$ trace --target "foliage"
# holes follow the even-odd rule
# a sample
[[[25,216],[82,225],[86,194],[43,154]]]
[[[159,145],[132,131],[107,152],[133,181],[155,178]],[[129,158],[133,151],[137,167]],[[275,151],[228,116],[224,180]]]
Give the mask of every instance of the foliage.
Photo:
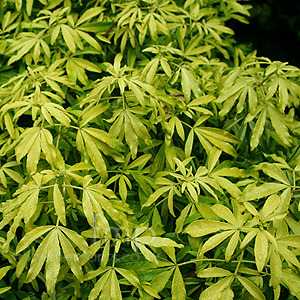
[[[300,177],[300,124],[296,109],[300,105],[299,69],[281,62],[255,56],[255,52],[245,53],[235,44],[232,30],[225,25],[231,18],[246,23],[250,7],[246,2],[232,0],[195,0],[183,1],[161,0],[89,0],[6,0],[0,2],[1,107],[0,112],[1,137],[0,150],[1,155],[0,292],[4,299],[168,299],[263,299],[300,298],[299,250],[300,246],[299,201]]]

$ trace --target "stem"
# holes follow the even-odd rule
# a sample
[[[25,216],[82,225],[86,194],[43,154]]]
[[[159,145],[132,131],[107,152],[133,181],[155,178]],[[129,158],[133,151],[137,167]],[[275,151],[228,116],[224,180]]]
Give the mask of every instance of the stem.
[[[116,252],[114,251],[113,257],[112,268],[114,268],[115,264],[116,256]]]
[[[53,185],[47,185],[49,186],[44,186],[39,188],[40,190],[47,189],[55,186]]]
[[[236,277],[240,264],[241,264],[244,253],[244,250],[243,250],[237,264],[234,274]]]
[[[267,76],[260,82],[259,81],[258,86],[262,86],[262,84],[268,80],[277,70],[275,70],[272,72]]]
[[[222,262],[222,265],[227,262],[223,259],[212,259],[207,258],[203,259],[199,259],[191,260],[190,261],[177,264],[177,266],[182,266],[191,263],[203,262],[207,261],[218,262]],[[243,252],[240,259],[238,260],[232,260],[226,263],[235,263],[239,264],[237,266],[237,269],[241,263],[249,263],[256,264],[255,261],[246,260],[242,260],[242,259],[244,252],[243,250]]]
[[[298,190],[296,188],[296,173],[294,169],[293,172],[293,183],[294,187],[293,191],[294,191]]]
[[[123,93],[122,95],[123,109],[124,111],[126,108],[126,103],[125,98]]]
[[[85,190],[85,188],[77,186],[69,185],[64,185],[66,184],[62,185],[62,187],[69,187],[82,190]]]
[[[60,125],[57,138],[56,147],[57,148],[59,148],[59,142],[61,135],[61,127]],[[68,140],[67,142],[69,142],[71,144]]]

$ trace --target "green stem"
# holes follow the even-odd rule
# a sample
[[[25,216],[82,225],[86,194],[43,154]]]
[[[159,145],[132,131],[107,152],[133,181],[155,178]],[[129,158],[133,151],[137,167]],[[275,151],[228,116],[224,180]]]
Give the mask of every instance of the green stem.
[[[201,259],[190,260],[190,261],[177,264],[177,266],[181,266],[192,263],[203,262],[221,262],[222,264],[222,265],[226,263],[236,263],[239,265],[237,266],[238,268],[241,263],[248,263],[255,264],[255,261],[246,260],[242,260],[243,255],[244,251],[243,252],[240,259],[238,260],[232,260],[227,262],[223,259],[211,259],[207,258]]]
[[[244,250],[243,250],[239,259],[235,270],[234,275],[237,275],[238,270],[242,261],[242,259],[244,254]]]
[[[272,72],[267,76],[260,82],[259,81],[258,86],[262,86],[262,84],[268,80],[277,70],[275,70]]]
[[[77,189],[85,190],[85,188],[77,186],[69,185],[64,184],[64,185],[61,186],[64,187],[69,187]]]

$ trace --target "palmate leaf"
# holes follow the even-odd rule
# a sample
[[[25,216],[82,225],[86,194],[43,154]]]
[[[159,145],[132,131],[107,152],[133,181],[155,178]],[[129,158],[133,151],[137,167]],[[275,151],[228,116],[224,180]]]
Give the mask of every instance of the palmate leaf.
[[[122,296],[118,278],[117,277],[117,272],[124,278],[133,286],[138,289],[141,294],[144,290],[152,295],[159,297],[155,291],[151,287],[147,286],[143,286],[140,282],[137,276],[130,271],[122,268],[115,268],[107,267],[105,268],[100,268],[98,272],[98,270],[90,272],[87,275],[88,278],[92,278],[98,275],[102,274],[100,278],[96,283],[94,287],[91,291],[89,295],[88,300],[93,300],[99,297],[99,299],[117,300],[121,300]]]
[[[115,121],[108,132],[114,136],[125,136],[125,140],[130,149],[131,154],[133,159],[135,159],[137,155],[137,151],[140,144],[139,139],[143,141],[147,145],[152,146],[152,139],[150,135],[146,126],[142,122],[135,114],[139,113],[144,110],[138,109],[137,107],[133,107],[129,109],[120,109],[115,112],[113,118],[108,121]]]
[[[19,253],[26,249],[32,242],[40,237],[45,233],[49,232],[40,244],[33,256],[27,276],[26,282],[32,282],[37,277],[46,261],[45,270],[46,282],[46,286],[49,293],[53,293],[60,269],[61,261],[61,252],[74,275],[82,282],[83,280],[83,274],[81,266],[79,262],[79,258],[73,246],[74,243],[87,257],[91,257],[91,253],[89,247],[84,238],[74,231],[63,227],[47,225],[49,226],[45,226],[37,227],[25,235],[18,244],[16,249],[16,253]]]
[[[38,34],[36,34],[32,32],[24,32],[20,33],[18,37],[19,39],[14,42],[7,50],[7,54],[11,54],[17,51],[18,51],[16,55],[11,56],[8,62],[8,66],[9,65],[17,61],[30,52],[31,56],[36,64],[40,59],[41,50],[43,51],[48,58],[49,60],[50,56],[50,51],[49,47],[46,42],[42,39],[43,34],[43,30]]]
[[[254,78],[244,77],[236,81],[237,82],[233,86],[227,87],[222,90],[216,102],[219,103],[223,103],[223,107],[220,112],[220,116],[225,116],[232,108],[237,100],[239,100],[237,104],[237,113],[241,113],[245,108],[244,104],[247,96],[248,96],[248,100],[250,112],[253,113],[257,106],[257,96],[254,90],[250,85],[254,82]]]
[[[172,240],[168,238],[166,238],[155,236],[155,230],[147,227],[147,224],[140,224],[135,230],[132,234],[130,238],[131,246],[133,250],[139,249],[143,256],[148,260],[158,265],[159,263],[154,253],[145,246],[156,248],[167,247],[175,248],[173,247],[182,248],[183,244],[179,244]]]
[[[193,237],[201,237],[210,234],[215,233],[205,241],[201,249],[202,254],[214,248],[225,240],[231,236],[225,251],[225,262],[230,260],[238,245],[240,240],[240,231],[249,231],[247,226],[245,224],[248,218],[247,214],[242,215],[240,212],[237,216],[232,213],[230,209],[221,204],[217,204],[211,207],[211,211],[221,218],[227,221],[228,223],[218,221],[208,220],[198,220],[194,221],[187,226],[184,232],[186,232]],[[222,233],[218,233],[221,229]],[[202,215],[202,210],[199,209]]]
[[[17,229],[20,225],[22,219],[24,219],[25,224],[27,224],[36,212],[39,198],[40,188],[45,182],[45,180],[42,175],[37,173],[38,174],[33,175],[33,180],[27,184],[18,189],[14,195],[17,197],[2,203],[0,210],[3,213],[4,217],[0,224],[0,228],[2,228],[6,225],[13,220],[13,222],[9,229],[7,233],[7,238],[6,242],[3,246],[3,248],[7,249],[11,241],[14,237]]]
[[[57,104],[53,103],[45,103],[45,104],[41,106],[41,112],[43,116],[47,121],[48,123],[52,125],[54,124],[52,118],[54,118],[59,122],[67,127],[71,126],[70,125],[70,119],[67,114],[63,107]]]
[[[95,221],[97,226],[104,227],[108,231],[110,231],[108,221],[104,215],[104,210],[110,218],[117,224],[124,229],[129,229],[131,228],[126,214],[133,214],[128,205],[119,200],[112,201],[109,199],[116,199],[116,197],[112,190],[107,189],[104,184],[100,184],[89,185],[88,180],[83,193],[82,204],[83,210],[91,227],[94,227]],[[94,212],[99,218],[94,219]],[[125,214],[122,210],[123,210],[127,213]]]
[[[181,69],[181,83],[182,89],[185,99],[189,102],[191,98],[191,94],[193,93],[196,98],[200,97],[200,88],[195,75],[193,74],[195,73],[187,68],[183,67]]]
[[[191,130],[187,138],[185,146],[185,151],[187,155],[190,155],[193,147],[194,139],[194,134],[196,134],[201,144],[209,156],[209,154],[213,147],[215,147],[235,157],[237,154],[234,148],[230,143],[236,144],[241,142],[238,138],[224,130],[217,128],[203,126],[199,126],[203,123],[211,116],[209,115],[205,115],[198,118],[198,119]]]
[[[231,134],[223,130],[215,128],[205,127],[196,127],[194,130],[205,150],[209,152],[212,147],[212,145],[229,154],[235,157],[237,154],[234,148],[230,143],[240,143],[239,139],[234,136]]]
[[[106,164],[102,156],[102,153],[110,156],[119,162],[123,162],[123,155],[119,152],[123,152],[125,150],[123,144],[111,134],[99,129],[93,128],[83,127],[78,130],[76,140],[77,146],[80,152],[86,157],[90,159],[96,170],[100,173],[103,178],[107,178],[107,171]]]
[[[237,185],[230,180],[230,177],[239,178],[244,178],[249,176],[245,170],[234,167],[229,167],[231,166],[229,162],[225,161],[218,166],[214,168],[214,167],[218,160],[221,153],[221,151],[215,147],[211,149],[210,154],[208,166],[211,170],[208,176],[213,179],[218,183],[222,189],[225,189],[233,198],[240,199],[242,193]]]
[[[293,126],[289,119],[283,114],[271,103],[267,103],[266,105],[258,107],[253,114],[248,114],[245,121],[246,123],[252,120],[254,117],[259,115],[258,119],[254,127],[251,138],[250,144],[252,150],[258,146],[260,138],[263,134],[265,125],[268,120],[274,129],[276,134],[281,142],[285,146],[291,146],[292,142],[292,138],[289,131]]]
[[[34,174],[37,170],[37,165],[40,159],[41,151],[45,154],[46,159],[53,167],[58,164],[62,163],[63,159],[57,148],[54,147],[53,142],[53,138],[51,134],[47,129],[38,127],[32,127],[26,129],[19,138],[19,142],[15,149],[17,162],[20,162],[23,157],[27,156],[26,164],[27,170],[29,174]]]
[[[12,179],[16,182],[20,184],[22,184],[24,180],[20,174],[16,171],[15,171],[11,168],[20,164],[19,163],[15,161],[11,161],[4,164],[0,167],[0,183],[6,188],[8,187],[6,175]]]
[[[93,72],[101,73],[102,71],[98,66],[89,61],[82,58],[78,58],[73,56],[68,59],[67,58],[66,66],[66,70],[69,78],[74,82],[78,81],[76,80],[78,79],[82,84],[87,85],[88,83],[88,78],[85,72],[85,70],[87,70]]]

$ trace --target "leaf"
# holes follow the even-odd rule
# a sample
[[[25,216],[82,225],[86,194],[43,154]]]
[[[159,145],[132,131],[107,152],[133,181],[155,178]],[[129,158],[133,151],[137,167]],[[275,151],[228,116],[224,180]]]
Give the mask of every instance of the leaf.
[[[188,205],[181,210],[180,215],[176,220],[176,225],[175,232],[177,233],[181,233],[183,229],[184,222],[187,217],[188,214],[192,206],[192,203],[189,203]]]
[[[57,215],[59,220],[62,224],[66,226],[65,206],[65,204],[64,199],[59,189],[58,184],[54,184],[53,197],[55,211]]]
[[[265,235],[263,230],[259,230],[256,236],[254,250],[255,256],[255,260],[258,271],[261,273],[267,262],[266,261],[268,254],[268,240],[266,236]]]
[[[272,125],[274,128],[279,137],[283,143],[283,144],[287,146],[291,146],[291,138],[289,133],[288,128],[285,123],[284,116],[277,110],[272,106],[270,104],[267,109],[268,109],[268,113],[271,120]]]
[[[110,107],[109,103],[105,103],[105,102],[95,105],[89,106],[84,111],[84,113],[82,117],[81,126],[85,126],[85,125],[93,120],[104,112]]]
[[[201,220],[197,220],[188,225],[185,231],[187,233],[194,237],[200,237],[209,234],[217,232],[221,230],[229,230],[234,228],[230,225],[222,222],[217,221]]]
[[[67,263],[71,269],[73,273],[81,283],[83,280],[83,274],[82,269],[80,265],[78,256],[77,255],[75,250],[72,245],[61,231],[60,230],[58,235],[60,243],[62,250],[64,257]]]
[[[127,112],[126,115],[132,126],[137,136],[144,141],[147,145],[151,145],[152,144],[152,140],[150,135],[145,125],[143,124],[142,124],[141,120],[134,115],[134,114]]]
[[[124,127],[125,135],[125,139],[130,149],[131,154],[133,159],[135,159],[137,154],[137,150],[139,145],[138,137],[134,130],[134,129],[127,115],[125,115],[125,123]]]
[[[54,228],[54,226],[52,225],[47,225],[45,226],[41,226],[37,227],[29,232],[25,234],[25,235],[18,244],[16,248],[16,254],[17,254],[25,250],[33,241],[37,240],[40,236],[44,234],[50,230]]]
[[[227,261],[228,262],[231,258],[234,252],[235,251],[238,244],[240,237],[239,238],[239,233],[237,230],[232,236],[226,248],[225,255],[225,261]]]
[[[179,267],[176,267],[174,272],[174,276],[172,282],[172,286],[171,291],[172,295],[172,299],[177,300],[181,300],[186,298],[186,291],[185,286],[182,275],[180,271]]]
[[[299,300],[300,296],[300,276],[290,269],[289,268],[286,268],[282,269],[282,279],[283,283],[287,286],[291,294],[298,298]]]
[[[266,120],[266,109],[263,109],[257,121],[253,130],[253,131],[250,142],[251,150],[255,149],[258,146],[259,142],[260,139],[263,133]]]
[[[260,300],[264,300],[266,299],[264,295],[260,289],[253,283],[249,280],[244,277],[238,276],[237,277],[237,278],[242,284],[247,291],[256,299]]]
[[[231,210],[227,207],[223,205],[219,204],[216,204],[211,207],[211,208],[215,214],[216,213],[220,218],[222,218],[228,222],[229,223],[235,226],[238,226],[238,223],[236,219]]]
[[[270,265],[271,277],[271,283],[274,289],[278,287],[280,285],[282,277],[282,263],[281,258],[277,252],[273,251],[271,251]]]
[[[57,231],[53,231],[55,232],[51,235],[51,238],[48,243],[47,255],[46,262],[45,270],[46,276],[46,287],[49,294],[51,294],[54,292],[55,286],[60,268],[60,248],[58,238]]]
[[[168,283],[170,278],[173,273],[174,268],[170,270],[166,270],[161,272],[157,275],[151,280],[150,287],[157,293],[161,292],[165,287],[167,283]],[[148,291],[145,289],[146,292],[153,297],[155,297],[159,298],[159,296],[154,293],[151,292],[153,291]]]
[[[84,254],[88,256],[91,255],[91,251],[90,250],[88,244],[84,238],[79,234],[76,231],[69,229],[68,228],[59,226],[60,231],[61,231],[77,246],[82,252]]]
[[[184,246],[180,244],[178,244],[174,241],[168,238],[157,237],[153,236],[141,236],[135,239],[135,240],[143,244],[144,244],[155,247],[177,247],[181,248]]]
[[[84,155],[89,157],[95,168],[101,175],[102,177],[107,178],[107,173],[106,164],[102,156],[101,151],[106,155],[112,156],[115,160],[120,161],[124,160],[122,154],[117,151],[124,151],[124,145],[110,134],[102,130],[94,128],[87,128],[85,127],[77,131],[76,143],[79,150]]]
[[[226,189],[229,194],[233,197],[237,199],[239,199],[242,195],[242,193],[238,187],[229,180],[225,178],[221,177],[215,177],[216,180],[222,188]]]
[[[73,34],[72,33],[72,29],[68,26],[64,24],[62,24],[60,25],[63,37],[65,42],[67,46],[73,54],[76,50],[76,46]]]
[[[88,300],[92,300],[96,299],[107,284],[112,271],[111,269],[105,273],[96,283],[91,291],[89,295]]]
[[[230,276],[222,279],[216,283],[212,285],[203,291],[200,295],[199,300],[220,300],[222,291],[229,287],[230,287],[231,284],[233,280],[232,276]]]
[[[40,158],[40,128],[38,127],[33,127],[25,130],[25,131],[20,137],[20,141],[16,148],[15,153],[16,151],[16,158],[18,162],[26,155],[27,155],[27,169],[30,174],[36,173],[35,172],[37,168],[37,164]]]
[[[216,163],[217,163],[222,152],[221,150],[215,147],[212,147],[212,148],[209,154],[208,171],[210,173],[216,165]]]
[[[111,293],[110,294],[110,299],[122,300],[122,296],[119,283],[118,280],[115,270],[113,269],[111,273],[111,277],[110,279],[111,281],[108,287],[110,286]]]
[[[260,186],[251,188],[251,190],[246,192],[242,197],[241,201],[249,201],[259,199],[268,196],[272,194],[276,194],[279,191],[287,187],[285,186],[287,185],[277,183],[269,182],[268,183],[264,183],[261,185]]]
[[[282,237],[276,240],[284,245],[297,248],[300,248],[300,237],[299,235],[295,235],[291,234],[290,235]]]
[[[70,119],[67,115],[66,111],[60,105],[53,103],[45,103],[41,108],[42,113],[44,112],[45,114],[45,109],[51,115],[61,123],[67,127],[71,126],[70,125]],[[53,124],[53,122],[49,120],[46,120],[51,124]]]
[[[141,252],[146,259],[152,262],[158,266],[159,264],[158,260],[157,259],[153,252],[152,252],[148,249],[142,244],[138,243],[135,244],[136,246]]]
[[[285,174],[284,171],[274,164],[267,163],[263,163],[262,166],[262,171],[269,176],[287,185],[288,186],[290,186],[290,183]]]
[[[233,274],[229,271],[225,269],[216,267],[210,267],[212,268],[207,268],[197,273],[197,276],[201,278],[222,277],[227,277],[232,275]]]
[[[91,201],[93,209],[97,217],[95,221],[98,222],[101,218],[101,223],[97,224],[101,227],[100,228],[104,227],[109,228],[109,225],[107,220],[103,213],[103,209],[115,223],[124,228],[130,228],[129,222],[127,217],[125,213],[119,210],[117,210],[118,206],[122,206],[123,201],[118,201],[114,202],[110,200],[103,196],[103,194],[111,198],[115,197],[114,193],[110,190],[105,188],[102,184],[97,184],[95,185],[90,185],[86,187],[83,193]],[[86,211],[87,215],[91,214],[91,211]],[[92,218],[91,222],[93,225],[94,219]]]
[[[230,287],[229,287],[225,289],[221,292],[221,299],[224,300],[233,300],[234,298],[234,293]]]
[[[12,288],[9,286],[5,287],[0,288],[0,294],[2,294],[10,290]]]
[[[244,238],[240,246],[240,249],[243,249],[247,247],[247,246],[257,234],[258,234],[259,230],[258,228],[253,228],[255,229],[251,229]]]
[[[76,26],[78,26],[85,22],[90,20],[100,14],[104,9],[105,8],[99,7],[94,7],[85,11],[80,17],[76,23]]]
[[[101,268],[107,267],[106,266],[109,259],[110,249],[110,241],[108,240],[105,244],[102,254],[101,259]]]
[[[1,267],[0,270],[0,280],[4,277],[11,268],[11,266],[4,266],[6,267]]]
[[[221,243],[227,238],[235,232],[235,230],[228,230],[230,231],[226,231],[216,234],[208,239],[203,245],[201,249],[201,254],[203,254],[208,251],[214,248]]]
[[[40,272],[45,261],[46,260],[49,248],[52,238],[52,236],[57,234],[55,230],[55,229],[48,234],[40,244],[34,254],[32,258],[29,270],[26,279],[25,283],[27,283],[31,282],[37,277]],[[55,253],[52,254],[55,255]]]
[[[166,192],[172,189],[172,186],[164,186],[162,187],[157,190],[152,194],[150,196],[146,202],[146,203],[143,204],[143,207],[148,207],[153,204],[156,200]]]
[[[220,129],[207,127],[198,127],[194,129],[201,143],[205,149],[208,153],[209,154],[211,150],[211,146],[207,146],[205,142],[205,140],[207,141],[216,147],[225,152],[235,157],[237,155],[235,150],[232,145],[231,146],[227,140],[237,143],[237,139],[232,135]],[[205,139],[204,141],[203,139],[204,137]]]
[[[142,165],[145,165],[149,160],[152,156],[151,154],[145,154],[141,156],[136,159],[130,164],[128,165],[128,169],[132,169],[136,167],[138,167]]]
[[[116,271],[120,274],[126,279],[127,279],[129,283],[139,289],[141,289],[141,284],[137,276],[132,273],[131,271],[121,268],[115,268]]]
[[[264,217],[268,217],[269,215],[275,211],[280,203],[281,199],[280,196],[276,195],[273,195],[269,196],[264,205],[261,212]]]

